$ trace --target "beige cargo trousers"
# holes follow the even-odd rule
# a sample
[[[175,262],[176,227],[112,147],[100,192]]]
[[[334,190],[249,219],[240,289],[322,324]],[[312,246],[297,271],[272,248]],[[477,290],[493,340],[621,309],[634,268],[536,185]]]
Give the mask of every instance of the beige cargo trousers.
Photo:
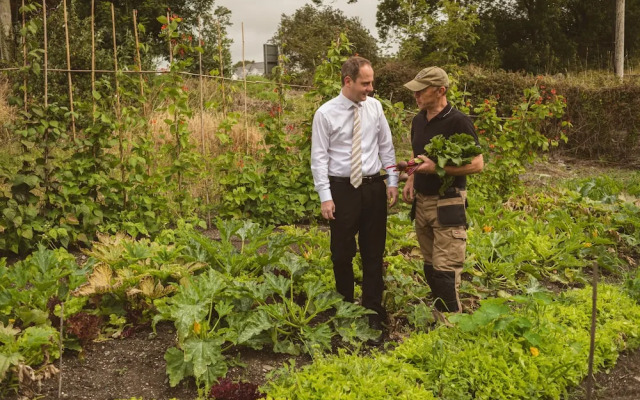
[[[466,228],[466,190],[456,190],[455,197],[447,197],[424,195],[416,192],[415,227],[419,244],[424,260],[424,270],[426,279],[432,291],[436,309],[440,311],[457,312],[462,310],[459,295],[462,269],[465,258],[467,233]]]

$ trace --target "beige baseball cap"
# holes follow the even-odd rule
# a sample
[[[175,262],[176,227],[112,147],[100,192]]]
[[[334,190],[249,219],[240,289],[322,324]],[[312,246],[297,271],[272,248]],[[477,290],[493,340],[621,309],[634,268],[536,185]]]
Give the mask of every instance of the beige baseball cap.
[[[435,67],[428,67],[423,69],[417,74],[413,80],[403,85],[410,90],[416,92],[424,89],[429,86],[439,86],[449,87],[449,79],[447,73],[443,69],[433,66]]]

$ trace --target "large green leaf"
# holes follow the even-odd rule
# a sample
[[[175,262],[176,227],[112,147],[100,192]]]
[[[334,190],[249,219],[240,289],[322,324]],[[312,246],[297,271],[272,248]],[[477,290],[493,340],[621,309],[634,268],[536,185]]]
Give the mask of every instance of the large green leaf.
[[[266,284],[283,298],[287,297],[291,283],[291,280],[281,275],[277,276],[271,273],[266,273],[264,276]]]
[[[317,351],[324,351],[331,348],[331,340],[333,332],[329,326],[325,323],[314,326],[303,326],[302,331],[302,337],[309,353],[313,353]]]
[[[259,311],[254,313],[246,320],[246,324],[240,328],[238,330],[237,344],[241,344],[246,342],[258,335],[264,331],[271,328],[273,325],[270,321],[265,311]]]
[[[7,372],[12,366],[17,365],[23,359],[22,355],[18,352],[4,353],[6,352],[0,352],[0,383],[5,377]]]
[[[0,343],[7,344],[13,343],[16,339],[16,337],[21,330],[13,327],[10,323],[8,326],[4,326],[4,322],[0,322]]]
[[[171,387],[175,387],[179,382],[187,376],[193,375],[193,364],[190,362],[186,362],[184,353],[176,347],[171,347],[165,352],[164,358],[167,364],[166,370],[169,377],[169,382]]]
[[[222,354],[220,346],[224,341],[218,337],[211,337],[206,339],[192,338],[188,339],[184,345],[184,360],[192,363],[194,376],[199,379],[206,374],[209,369],[213,370],[218,377],[226,374],[227,367]]]
[[[299,276],[310,267],[309,266],[305,259],[295,254],[287,252],[281,257],[279,261],[279,265],[285,267],[286,270],[289,271],[291,277],[295,280],[295,278]]]
[[[292,355],[296,356],[300,354],[300,347],[294,343],[290,340],[286,339],[287,340],[281,340],[274,344],[273,351],[277,353],[283,353]]]

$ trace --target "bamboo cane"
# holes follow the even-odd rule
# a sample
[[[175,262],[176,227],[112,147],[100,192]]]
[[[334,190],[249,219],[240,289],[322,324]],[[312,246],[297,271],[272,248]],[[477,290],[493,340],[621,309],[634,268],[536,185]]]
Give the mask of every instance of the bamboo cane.
[[[43,67],[44,83],[44,105],[45,109],[48,108],[48,49],[47,40],[48,42],[47,33],[47,19],[46,4],[46,0],[43,0],[43,21],[44,43],[43,49],[44,53],[44,63]]]
[[[96,60],[95,53],[95,0],[92,0],[91,7],[91,35],[92,39],[91,76],[92,99],[93,109],[93,119],[95,122],[95,117],[96,107],[97,107],[95,98],[93,94],[95,93],[95,70],[96,72],[95,63],[95,58]]]
[[[28,73],[26,72],[27,62],[27,55],[26,32],[26,17],[24,9],[25,5],[24,0],[22,0],[22,32],[24,32],[22,37],[23,53],[23,66],[25,67],[24,82],[23,80],[24,88],[24,99],[23,97],[24,105],[24,110],[27,111],[28,107],[27,108],[28,95],[27,91],[28,83]]]
[[[242,62],[243,70],[244,92],[244,125],[245,129],[246,149],[246,154],[249,154],[249,142],[248,123],[247,118],[248,120],[247,103],[247,84],[245,62],[245,45],[244,26],[243,22],[241,26],[242,30]]]
[[[144,84],[142,70],[141,58],[140,51],[139,46],[140,48],[139,40],[137,24],[137,10],[133,10],[134,35],[135,34],[136,51],[137,65],[139,73],[140,93],[144,99]],[[146,116],[146,103],[143,103],[144,113]]]
[[[117,131],[119,143],[121,178],[122,183],[124,184],[125,178],[124,153],[124,143],[122,130],[120,126],[121,120],[121,109],[119,91],[118,69],[117,54],[117,46],[115,24],[115,15],[114,4],[111,3],[112,30],[113,42],[114,60],[115,82],[116,104]],[[127,200],[126,189],[124,192],[124,206],[126,209]]]
[[[67,68],[71,71],[70,51],[69,36],[68,24],[67,5],[67,1],[63,0],[63,8],[65,31],[66,54]],[[72,130],[72,136],[75,141],[76,138],[76,131],[74,110],[73,93],[73,88],[72,77],[71,72],[68,72],[69,98],[71,116]]]
[[[205,160],[208,160],[207,154],[208,154],[206,143],[206,140],[204,128],[204,96],[203,92],[204,90],[203,83],[204,81],[203,76],[202,53],[199,51],[199,74],[200,96],[200,127],[201,131],[202,155]],[[209,208],[210,204],[209,191],[209,178],[207,174],[205,178],[205,198],[207,209],[207,227],[211,229],[211,212]],[[199,33],[199,44],[202,45],[202,20],[200,16],[198,18]]]
[[[592,297],[592,311],[590,335],[590,347],[588,361],[588,370],[586,394],[586,399],[591,400],[592,396],[594,380],[593,372],[593,368],[595,348],[595,344],[597,313],[597,289],[599,277],[598,263],[594,261],[593,266]]]
[[[46,0],[43,0],[43,38],[44,42],[43,47],[44,54],[43,55],[44,95],[44,106],[45,110],[48,110],[48,49],[47,26],[47,21]],[[49,129],[45,127],[44,136],[44,156],[43,154],[44,162],[44,172],[43,187],[44,185],[45,198],[48,198],[49,180],[49,169],[48,167],[49,147],[48,141],[49,137]]]
[[[222,49],[222,38],[221,31],[220,22],[218,19],[217,23],[218,37],[218,50],[219,56],[220,72],[220,76],[224,78],[224,65]],[[223,118],[226,118],[227,110],[227,105],[226,90],[224,80],[220,80],[221,85],[222,97],[222,104]]]
[[[171,40],[172,40],[170,36],[168,37],[169,51],[169,59],[171,65],[173,62],[173,50]],[[170,22],[170,14],[171,13],[167,12],[167,23],[169,26]],[[169,32],[170,31],[167,27],[167,31]]]
[[[62,378],[63,356],[62,358],[63,352],[63,342],[64,312],[64,301],[60,305],[60,318],[59,347],[60,358],[59,359],[59,365],[58,388],[58,398],[62,398]]]

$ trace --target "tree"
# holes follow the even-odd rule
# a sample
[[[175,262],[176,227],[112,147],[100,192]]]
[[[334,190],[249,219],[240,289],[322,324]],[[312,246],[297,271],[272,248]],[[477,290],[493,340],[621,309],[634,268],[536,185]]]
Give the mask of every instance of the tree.
[[[399,43],[399,57],[429,64],[454,64],[466,61],[470,50],[479,36],[474,31],[479,22],[476,12],[476,8],[468,2],[445,0],[383,0],[378,4],[377,25],[381,37],[385,40],[393,40]]]
[[[326,50],[332,42],[338,39],[341,32],[345,33],[352,45],[355,52],[375,63],[378,58],[378,49],[376,41],[370,33],[362,24],[359,19],[346,17],[342,11],[328,7],[318,8],[308,5],[298,9],[291,17],[283,14],[278,29],[271,42],[280,46],[283,54],[287,57],[295,70],[301,71],[307,79],[311,77],[316,67],[322,62]]]
[[[220,6],[215,9],[213,15],[208,14],[202,15],[202,34],[203,42],[201,46],[204,52],[203,61],[203,73],[209,73],[219,76],[221,75],[229,77],[232,73],[231,57],[230,46],[232,42],[227,33],[227,29],[231,24],[230,20],[231,16],[231,12],[227,7]],[[197,68],[194,64],[194,73]],[[221,64],[221,56],[222,58],[222,67]]]
[[[12,30],[11,5],[9,0],[0,0],[0,59],[3,61],[9,61],[13,59]]]

